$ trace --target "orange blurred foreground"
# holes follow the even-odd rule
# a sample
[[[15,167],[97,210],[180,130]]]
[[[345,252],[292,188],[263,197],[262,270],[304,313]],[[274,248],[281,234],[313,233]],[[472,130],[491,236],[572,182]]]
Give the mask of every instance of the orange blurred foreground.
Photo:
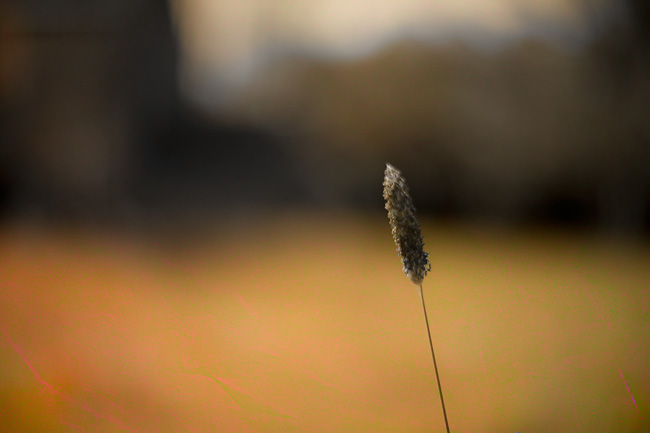
[[[10,432],[443,432],[444,427],[417,290],[402,273],[386,220],[302,215],[206,233],[200,242],[173,242],[89,232],[58,232],[14,227],[2,230],[0,241],[0,430]],[[582,236],[535,232],[509,233],[427,225],[423,229],[434,270],[423,283],[450,424],[453,432],[640,432],[650,430],[650,253],[647,247],[628,246]]]

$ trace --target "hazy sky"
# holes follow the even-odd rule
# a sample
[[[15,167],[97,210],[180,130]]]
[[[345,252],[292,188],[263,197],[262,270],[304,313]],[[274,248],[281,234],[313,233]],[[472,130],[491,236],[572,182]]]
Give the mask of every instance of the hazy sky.
[[[585,34],[585,25],[576,0],[236,0],[175,0],[183,53],[183,77],[190,93],[233,86],[243,82],[265,62],[282,52],[299,51],[315,55],[340,56],[361,55],[401,36],[438,39],[451,36],[461,36],[485,43],[486,35],[493,35],[495,39],[533,32],[540,34]],[[594,5],[601,0],[592,0]]]

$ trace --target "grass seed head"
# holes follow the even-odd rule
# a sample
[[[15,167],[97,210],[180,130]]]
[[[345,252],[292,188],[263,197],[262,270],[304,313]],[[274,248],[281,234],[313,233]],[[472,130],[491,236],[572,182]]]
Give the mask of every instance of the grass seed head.
[[[397,247],[397,251],[403,265],[403,270],[409,279],[416,285],[420,285],[427,272],[431,269],[427,253],[423,251],[424,244],[420,226],[416,216],[416,211],[405,180],[400,171],[387,163],[383,185],[383,196],[386,202],[385,207],[388,212],[388,216],[393,238]]]

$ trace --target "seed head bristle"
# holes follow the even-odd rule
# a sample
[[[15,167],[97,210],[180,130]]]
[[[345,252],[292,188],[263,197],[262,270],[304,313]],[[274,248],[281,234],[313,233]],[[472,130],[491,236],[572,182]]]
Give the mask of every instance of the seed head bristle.
[[[409,279],[416,285],[420,285],[427,272],[431,269],[427,253],[423,251],[424,244],[420,226],[416,216],[416,211],[405,180],[400,171],[387,163],[383,184],[383,196],[386,202],[385,207],[388,212],[389,221],[393,238],[397,247],[397,251],[403,265],[403,270]]]

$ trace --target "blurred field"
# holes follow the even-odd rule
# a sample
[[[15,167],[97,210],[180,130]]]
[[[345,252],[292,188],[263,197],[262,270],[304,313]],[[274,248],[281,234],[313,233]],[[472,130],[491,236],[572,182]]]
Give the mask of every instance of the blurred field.
[[[10,432],[443,432],[444,428],[418,293],[403,273],[384,218],[325,217],[308,214],[227,223],[191,240],[76,230],[51,230],[5,226],[0,235],[0,430]],[[423,285],[450,423],[453,432],[650,432],[650,251],[646,245],[631,245],[590,236],[541,230],[511,232],[427,223],[422,227],[434,268]]]

